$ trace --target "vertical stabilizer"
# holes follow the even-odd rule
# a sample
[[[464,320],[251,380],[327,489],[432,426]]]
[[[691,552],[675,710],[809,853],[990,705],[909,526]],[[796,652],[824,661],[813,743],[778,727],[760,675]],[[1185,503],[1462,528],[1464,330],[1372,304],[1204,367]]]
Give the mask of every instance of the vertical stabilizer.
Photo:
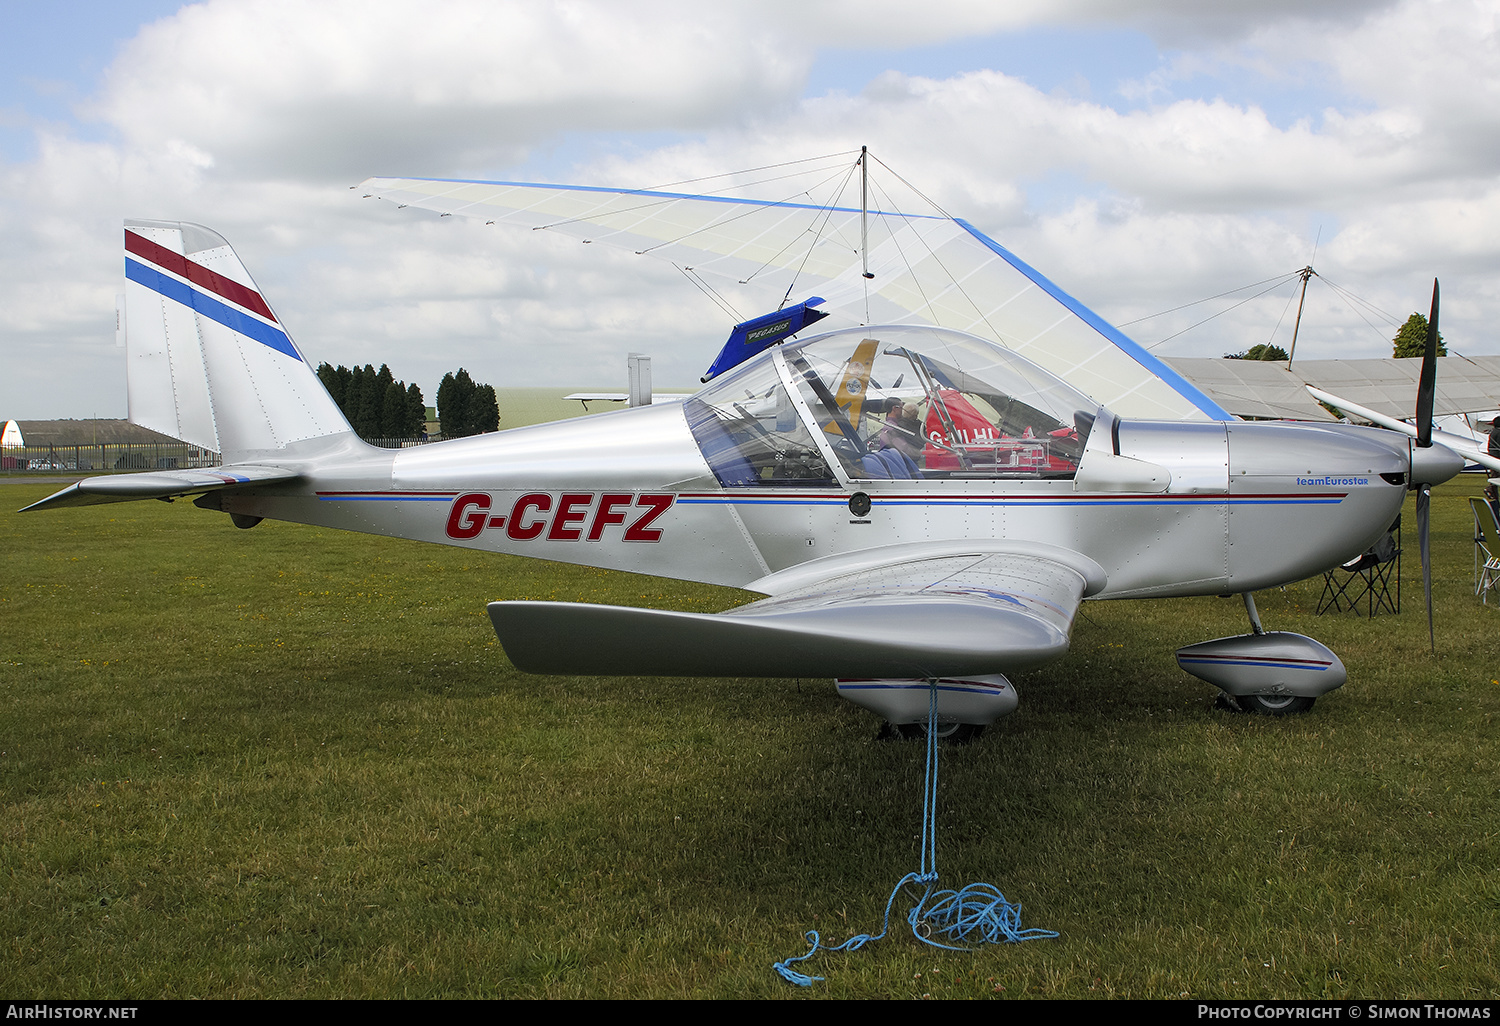
[[[124,316],[130,421],[218,452],[228,461],[256,452],[274,451],[301,440],[351,431],[347,422],[301,354],[226,241],[213,231],[196,224],[154,221],[125,222],[126,307]]]

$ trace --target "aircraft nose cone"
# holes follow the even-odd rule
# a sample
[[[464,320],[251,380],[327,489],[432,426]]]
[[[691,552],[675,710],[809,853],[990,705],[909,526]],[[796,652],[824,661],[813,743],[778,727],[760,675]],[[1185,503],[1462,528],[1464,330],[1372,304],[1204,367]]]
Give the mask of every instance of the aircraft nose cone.
[[[1411,482],[1415,485],[1435,485],[1446,481],[1460,473],[1465,465],[1465,460],[1459,455],[1441,444],[1434,444],[1425,448],[1413,444],[1411,460]]]

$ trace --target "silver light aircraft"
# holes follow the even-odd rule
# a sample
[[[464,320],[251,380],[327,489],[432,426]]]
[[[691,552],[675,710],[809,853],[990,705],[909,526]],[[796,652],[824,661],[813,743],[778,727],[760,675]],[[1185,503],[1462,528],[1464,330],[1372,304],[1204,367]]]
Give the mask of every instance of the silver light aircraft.
[[[719,615],[563,603],[495,601],[488,609],[505,651],[518,668],[535,673],[834,677],[841,693],[897,724],[926,722],[929,680],[940,680],[938,720],[956,730],[981,726],[1016,707],[1006,675],[1062,656],[1080,600],[1243,594],[1253,633],[1182,649],[1181,665],[1254,709],[1272,714],[1300,710],[1345,679],[1337,656],[1310,638],[1261,630],[1250,593],[1320,573],[1372,545],[1398,513],[1408,486],[1446,481],[1463,463],[1443,446],[1420,447],[1378,428],[1124,417],[1008,347],[970,333],[922,325],[860,326],[778,343],[720,373],[691,399],[397,450],[374,448],[357,438],[227,242],[208,228],[174,221],[126,223],[126,333],[131,420],[223,453],[223,467],[88,478],[30,506],[31,510],[188,495],[247,529],[268,518],[743,588],[766,597]]]

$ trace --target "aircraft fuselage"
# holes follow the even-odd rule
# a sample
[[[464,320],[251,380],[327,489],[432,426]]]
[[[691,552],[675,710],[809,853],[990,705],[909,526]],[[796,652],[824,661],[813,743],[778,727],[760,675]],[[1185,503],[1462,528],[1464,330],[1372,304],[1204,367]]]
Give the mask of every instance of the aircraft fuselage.
[[[222,497],[225,511],[559,561],[739,587],[810,560],[913,541],[1012,540],[1059,547],[1085,554],[1106,570],[1109,585],[1095,597],[1183,596],[1250,591],[1312,576],[1365,549],[1399,514],[1410,458],[1401,439],[1368,429],[1274,423],[1120,423],[1116,432],[1096,428],[1075,479],[856,480],[840,472],[835,485],[726,488],[714,478],[678,404],[638,408],[401,450],[342,451],[273,462],[303,469],[315,483]],[[1106,460],[1113,454],[1168,470],[1171,482],[1160,490],[1084,490],[1090,460]],[[870,498],[863,516],[850,509],[856,492]]]

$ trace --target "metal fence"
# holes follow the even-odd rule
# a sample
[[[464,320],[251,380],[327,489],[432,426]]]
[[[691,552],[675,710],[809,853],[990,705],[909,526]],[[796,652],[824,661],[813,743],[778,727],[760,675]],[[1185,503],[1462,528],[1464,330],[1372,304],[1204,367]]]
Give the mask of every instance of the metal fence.
[[[419,446],[429,442],[441,440],[441,436],[430,438],[367,438],[363,440],[377,447],[398,449]]]
[[[101,443],[78,445],[30,445],[0,449],[0,471],[7,473],[30,471],[68,471],[91,472],[164,469],[188,469],[218,466],[222,462],[218,453],[180,442],[147,442],[143,443]]]
[[[165,441],[137,443],[100,443],[80,445],[30,445],[0,449],[0,473],[9,474],[40,471],[99,472],[210,468],[221,465],[221,454],[182,442]],[[412,438],[366,439],[371,444],[385,448],[404,448],[425,444],[426,439]]]

